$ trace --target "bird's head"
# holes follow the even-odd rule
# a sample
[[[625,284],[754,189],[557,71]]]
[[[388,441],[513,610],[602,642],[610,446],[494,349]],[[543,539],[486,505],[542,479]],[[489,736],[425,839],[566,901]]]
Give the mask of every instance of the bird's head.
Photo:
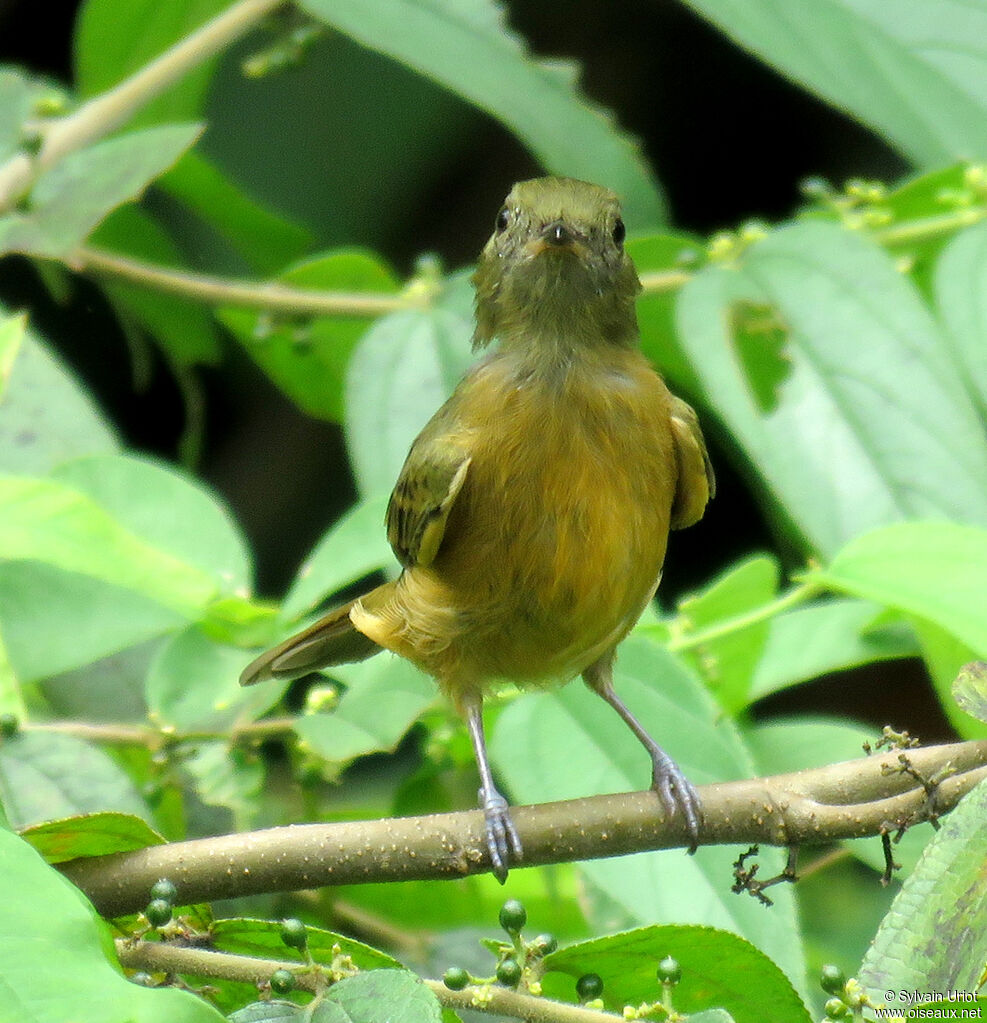
[[[505,345],[537,343],[540,338],[566,337],[573,343],[635,343],[638,334],[633,301],[641,288],[632,262],[623,250],[624,227],[616,195],[603,187],[572,179],[548,177],[516,183],[496,218],[495,229],[480,256],[475,274],[477,326],[473,346],[482,347],[497,337]]]

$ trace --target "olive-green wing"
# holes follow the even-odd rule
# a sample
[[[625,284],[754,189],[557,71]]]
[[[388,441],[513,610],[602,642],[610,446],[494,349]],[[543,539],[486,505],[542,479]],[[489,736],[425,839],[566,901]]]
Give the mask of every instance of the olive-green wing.
[[[707,503],[715,496],[715,476],[701,429],[695,411],[687,403],[672,395],[671,404],[671,423],[678,469],[677,485],[671,513],[671,528],[678,529],[692,525],[702,517]]]
[[[405,567],[431,564],[440,548],[449,514],[465,482],[471,459],[460,446],[450,442],[446,437],[431,438],[424,432],[412,447],[389,501],[386,518],[388,539],[398,559]]]

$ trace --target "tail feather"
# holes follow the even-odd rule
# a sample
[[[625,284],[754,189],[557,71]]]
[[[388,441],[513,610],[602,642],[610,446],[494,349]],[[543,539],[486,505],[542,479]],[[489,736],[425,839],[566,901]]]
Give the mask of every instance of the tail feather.
[[[294,678],[329,665],[365,660],[382,648],[357,630],[350,619],[349,612],[354,602],[350,602],[332,611],[309,627],[262,654],[245,668],[240,677],[240,684],[244,686],[271,679]]]

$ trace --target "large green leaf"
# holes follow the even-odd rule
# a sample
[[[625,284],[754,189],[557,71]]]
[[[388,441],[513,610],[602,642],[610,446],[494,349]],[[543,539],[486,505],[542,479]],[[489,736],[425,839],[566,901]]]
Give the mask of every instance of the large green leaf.
[[[987,98],[983,69],[987,53],[987,12],[980,3],[946,0],[931,4],[923,0],[822,0],[794,6],[775,0],[685,0],[692,7],[728,33],[735,40],[774,65],[786,75],[882,133],[916,163],[927,165],[963,158],[987,158]]]
[[[650,759],[615,713],[577,681],[556,692],[528,694],[507,706],[497,720],[491,738],[491,757],[516,801],[525,803],[575,798],[592,794],[645,789],[650,783]],[[683,921],[712,925],[742,934],[772,957],[799,987],[804,973],[791,892],[779,886],[770,919],[753,899],[737,899],[722,880],[731,876],[735,850],[709,846],[690,857],[677,850],[584,862],[578,867],[594,892],[603,896],[606,904],[600,916],[629,927],[657,921]],[[615,671],[615,688],[647,729],[696,785],[754,775],[756,769],[732,722],[724,718],[698,679],[659,644],[634,634],[619,647]],[[782,862],[775,850],[767,850],[761,859],[764,875],[780,872]]]
[[[678,322],[684,346],[696,368],[710,402],[784,511],[797,523],[810,545],[828,554],[865,528],[907,517],[940,516],[987,524],[987,454],[982,425],[936,326],[910,282],[898,272],[888,255],[862,237],[825,222],[806,222],[777,230],[753,247],[735,268],[706,267],[681,291],[678,307]],[[759,401],[729,329],[732,310],[753,303],[776,308],[789,333],[783,355],[791,368],[777,386],[772,408]],[[768,349],[762,358],[777,358]]]
[[[71,153],[40,176],[31,193],[28,211],[10,213],[0,219],[0,253],[13,251],[58,258],[63,257],[83,241],[112,210],[139,195],[147,185],[167,169],[195,142],[202,130],[199,124],[169,124],[120,135]]]
[[[139,69],[229,5],[227,0],[172,0],[164,5],[151,0],[85,0],[77,22],[74,41],[75,80],[82,96],[87,97],[106,91]],[[181,80],[137,113],[133,123],[148,125],[164,121],[195,118],[199,115],[215,61],[206,61],[182,76]]]
[[[110,932],[80,892],[45,862],[25,841],[4,830],[0,830],[0,860],[3,864],[5,896],[0,902],[0,956],[3,962],[0,990],[2,1019],[22,1023],[52,1023],[57,1020],[71,1020],[75,1023],[220,1023],[224,1018],[204,1001],[187,992],[168,987],[154,990],[127,981],[115,960]]]
[[[165,839],[159,834],[141,817],[116,811],[106,811],[46,821],[23,829],[20,835],[50,863],[61,863],[83,856],[99,856],[136,850],[163,843]]]
[[[142,540],[123,525],[95,501],[74,488],[53,480],[0,477],[0,560],[36,560],[66,571],[75,572],[138,592],[186,617],[198,619],[219,588],[212,574]]]
[[[493,0],[435,0],[427,5],[410,0],[304,0],[304,9],[365,45],[393,57],[443,85],[500,120],[519,137],[548,171],[598,182],[614,189],[623,199],[628,226],[655,225],[663,216],[662,202],[655,183],[635,143],[617,129],[611,117],[578,95],[575,70],[569,63],[533,61],[522,41],[506,27],[501,6]]]
[[[336,421],[342,418],[344,373],[354,347],[371,322],[368,316],[335,316],[296,320],[281,320],[249,310],[229,307],[219,310],[218,317],[238,338],[247,352],[270,377],[302,410],[315,417]],[[278,277],[278,282],[302,288],[351,293],[368,292],[375,294],[397,292],[397,282],[390,270],[376,257],[360,250],[344,249],[315,257],[290,269]]]
[[[887,992],[919,992],[978,991],[987,957],[987,929],[982,925],[987,915],[987,875],[984,870],[984,850],[987,845],[987,780],[973,788],[945,819],[895,899],[864,960],[858,978],[878,1000]]]
[[[44,475],[61,462],[77,456],[116,450],[118,443],[111,428],[90,398],[50,351],[29,329],[14,350],[14,339],[10,338],[0,371],[5,376],[9,372],[5,387],[0,393],[0,470],[7,473],[30,475]],[[8,334],[13,331],[18,321],[17,317],[6,320]]]
[[[812,578],[827,586],[910,613],[938,625],[964,643],[979,656],[987,656],[987,623],[983,611],[984,581],[987,577],[987,530],[945,522],[901,522],[869,532],[846,545],[827,566],[812,574]]]
[[[327,597],[372,572],[395,564],[394,556],[387,540],[384,519],[386,500],[382,494],[354,506],[322,537],[301,567],[281,607],[281,616],[288,621],[294,620],[312,609]]]
[[[546,958],[545,994],[572,999],[575,980],[586,973],[596,973],[603,981],[603,999],[607,1009],[618,1012],[625,1006],[662,1001],[661,983],[655,977],[655,967],[665,956],[672,956],[681,967],[681,978],[671,993],[676,1011],[699,1021],[699,1010],[726,1009],[737,1023],[809,1023],[810,1015],[785,974],[760,949],[734,934],[708,927],[667,925],[653,926],[593,939],[563,948]]]
[[[98,811],[110,810],[149,819],[149,812],[131,780],[115,762],[99,748],[71,735],[38,731],[22,731],[0,743],[0,795],[8,817],[15,827],[22,827],[53,819]]]
[[[347,689],[331,712],[307,714],[296,720],[295,729],[305,745],[337,769],[361,755],[392,750],[426,707],[436,699],[435,683],[407,661],[387,653],[360,663],[335,666],[328,670],[347,685]]]
[[[982,224],[956,235],[944,249],[936,266],[934,278],[935,298],[945,337],[952,347],[953,355],[963,375],[970,392],[978,403],[982,415],[987,419],[987,345],[984,340],[987,329],[987,225]]]
[[[365,498],[390,492],[414,438],[452,391],[472,359],[470,344],[473,326],[463,308],[463,297],[469,288],[463,275],[452,281],[441,303],[428,310],[397,312],[377,322],[360,341],[346,373],[346,441],[358,483]]]

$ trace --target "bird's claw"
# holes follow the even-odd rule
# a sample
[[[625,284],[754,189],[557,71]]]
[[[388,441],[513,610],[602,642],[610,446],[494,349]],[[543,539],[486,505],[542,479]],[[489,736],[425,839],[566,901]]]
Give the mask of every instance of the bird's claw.
[[[510,863],[520,861],[523,855],[522,844],[512,821],[507,801],[497,791],[485,792],[481,788],[479,796],[485,817],[486,842],[491,862],[491,871],[501,884],[506,883]]]
[[[688,849],[689,854],[695,853],[698,846],[699,828],[703,818],[701,803],[697,791],[670,757],[664,754],[662,758],[655,757],[653,761],[652,787],[658,794],[666,813],[671,816],[680,811],[685,819],[690,842]]]

